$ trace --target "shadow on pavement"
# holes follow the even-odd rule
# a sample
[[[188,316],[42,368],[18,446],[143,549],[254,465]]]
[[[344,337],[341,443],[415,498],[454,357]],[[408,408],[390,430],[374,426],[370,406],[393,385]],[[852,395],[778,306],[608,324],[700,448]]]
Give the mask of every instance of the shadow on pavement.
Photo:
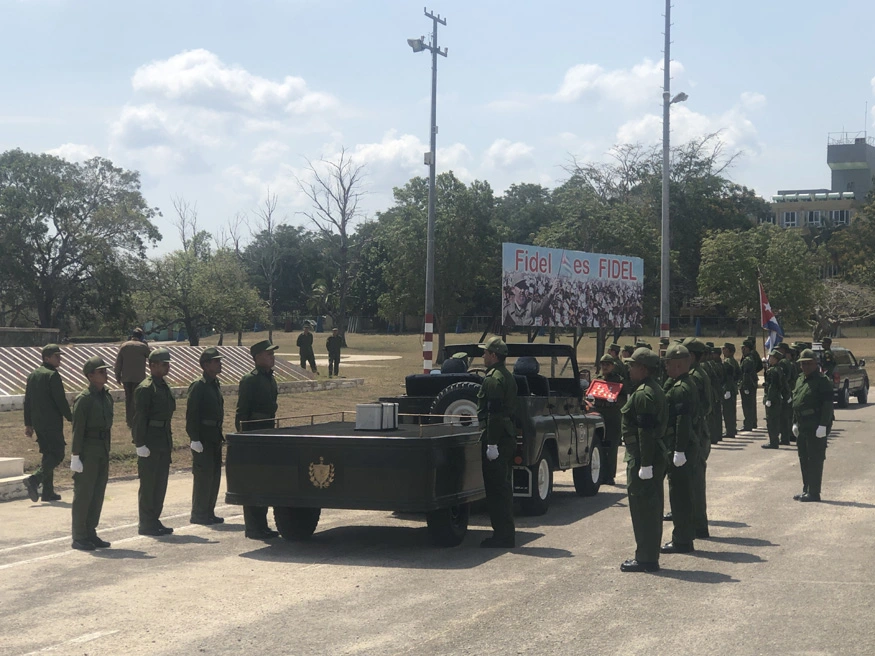
[[[709,542],[721,543],[752,547],[770,547],[781,546],[767,540],[755,538],[737,537],[718,537],[712,536],[706,539]]]
[[[744,552],[715,552],[703,551],[698,549],[690,555],[717,561],[733,563],[752,563],[767,562],[763,558],[757,555]]]
[[[71,509],[72,507],[72,502],[62,501],[44,502],[40,501],[38,502],[32,502],[31,508],[37,509],[44,508],[55,508],[59,507]]]
[[[173,534],[156,538],[156,542],[175,544],[218,544],[218,540],[212,540],[195,535],[187,535]]]
[[[242,523],[226,523],[220,524],[214,524],[209,526],[208,528],[215,531],[225,532],[234,531],[242,531],[245,529],[245,525]]]
[[[709,518],[708,522],[709,526],[715,526],[731,528],[749,528],[749,524],[743,522],[739,522],[720,520],[710,520]]]
[[[658,572],[653,574],[653,576],[675,579],[693,583],[719,584],[722,583],[737,583],[741,581],[723,573],[706,571],[668,570],[664,568]]]
[[[92,552],[93,557],[105,559],[152,559],[156,557],[142,551],[125,549],[113,549],[109,548]]]
[[[821,500],[821,504],[840,506],[848,507],[863,508],[870,509],[875,508],[875,505],[861,502],[847,501],[825,500]]]

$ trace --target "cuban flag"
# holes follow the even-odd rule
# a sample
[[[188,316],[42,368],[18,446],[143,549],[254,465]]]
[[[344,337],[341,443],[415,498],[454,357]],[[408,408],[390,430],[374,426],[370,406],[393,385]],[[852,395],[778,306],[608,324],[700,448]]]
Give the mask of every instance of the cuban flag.
[[[559,269],[558,273],[558,277],[566,277],[571,278],[573,273],[571,265],[565,251],[563,250]]]
[[[759,284],[759,290],[761,310],[761,326],[770,333],[765,343],[766,354],[770,350],[775,347],[783,340],[784,334],[772,310],[763,288],[761,281]]]

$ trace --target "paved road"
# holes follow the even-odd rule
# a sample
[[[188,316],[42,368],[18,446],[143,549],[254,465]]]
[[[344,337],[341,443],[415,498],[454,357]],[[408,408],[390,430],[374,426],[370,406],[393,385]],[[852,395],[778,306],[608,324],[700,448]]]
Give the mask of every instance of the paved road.
[[[696,554],[663,556],[661,574],[623,574],[617,566],[634,551],[623,485],[604,488],[596,498],[576,498],[569,473],[556,475],[556,500],[546,517],[518,519],[520,547],[506,554],[476,548],[487,532],[487,517],[478,514],[463,546],[453,549],[430,548],[421,519],[374,512],[327,511],[312,542],[263,544],[244,539],[238,507],[221,508],[228,523],[218,528],[188,525],[190,474],[173,475],[165,515],[177,533],[159,540],[135,535],[136,481],[112,482],[100,532],[114,548],[89,554],[69,550],[69,498],[58,504],[0,503],[0,654],[497,654],[874,654],[875,646],[873,554],[875,547],[875,454],[871,428],[875,408],[854,405],[839,412],[826,464],[823,504],[801,504],[791,499],[801,486],[795,450],[763,451],[764,433],[743,434],[714,447],[709,465],[711,539],[698,541]]]

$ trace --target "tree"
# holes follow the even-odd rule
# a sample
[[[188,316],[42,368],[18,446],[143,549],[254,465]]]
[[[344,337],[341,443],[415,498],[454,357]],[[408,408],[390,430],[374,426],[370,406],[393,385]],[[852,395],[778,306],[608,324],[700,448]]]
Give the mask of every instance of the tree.
[[[815,305],[809,320],[812,330],[812,340],[819,341],[827,336],[836,335],[841,325],[869,319],[875,315],[875,291],[871,288],[853,284],[834,279],[825,280],[823,291]]]
[[[152,221],[159,211],[148,206],[140,191],[139,174],[116,167],[107,159],[97,157],[81,164],[72,164],[52,155],[26,153],[17,149],[0,154],[0,277],[7,281],[2,290],[4,305],[42,327],[64,327],[72,317],[86,323],[98,318],[118,321],[133,315],[129,299],[130,287],[123,271],[128,260],[145,258],[147,244],[155,245],[162,237]]]

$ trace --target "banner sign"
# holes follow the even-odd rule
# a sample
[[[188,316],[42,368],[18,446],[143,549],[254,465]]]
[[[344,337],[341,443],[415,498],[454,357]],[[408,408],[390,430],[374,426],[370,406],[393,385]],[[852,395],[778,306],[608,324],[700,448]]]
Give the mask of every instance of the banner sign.
[[[556,249],[509,243],[504,243],[503,248],[502,314],[504,326],[608,327],[615,328],[637,327],[641,325],[644,275],[642,258]]]

